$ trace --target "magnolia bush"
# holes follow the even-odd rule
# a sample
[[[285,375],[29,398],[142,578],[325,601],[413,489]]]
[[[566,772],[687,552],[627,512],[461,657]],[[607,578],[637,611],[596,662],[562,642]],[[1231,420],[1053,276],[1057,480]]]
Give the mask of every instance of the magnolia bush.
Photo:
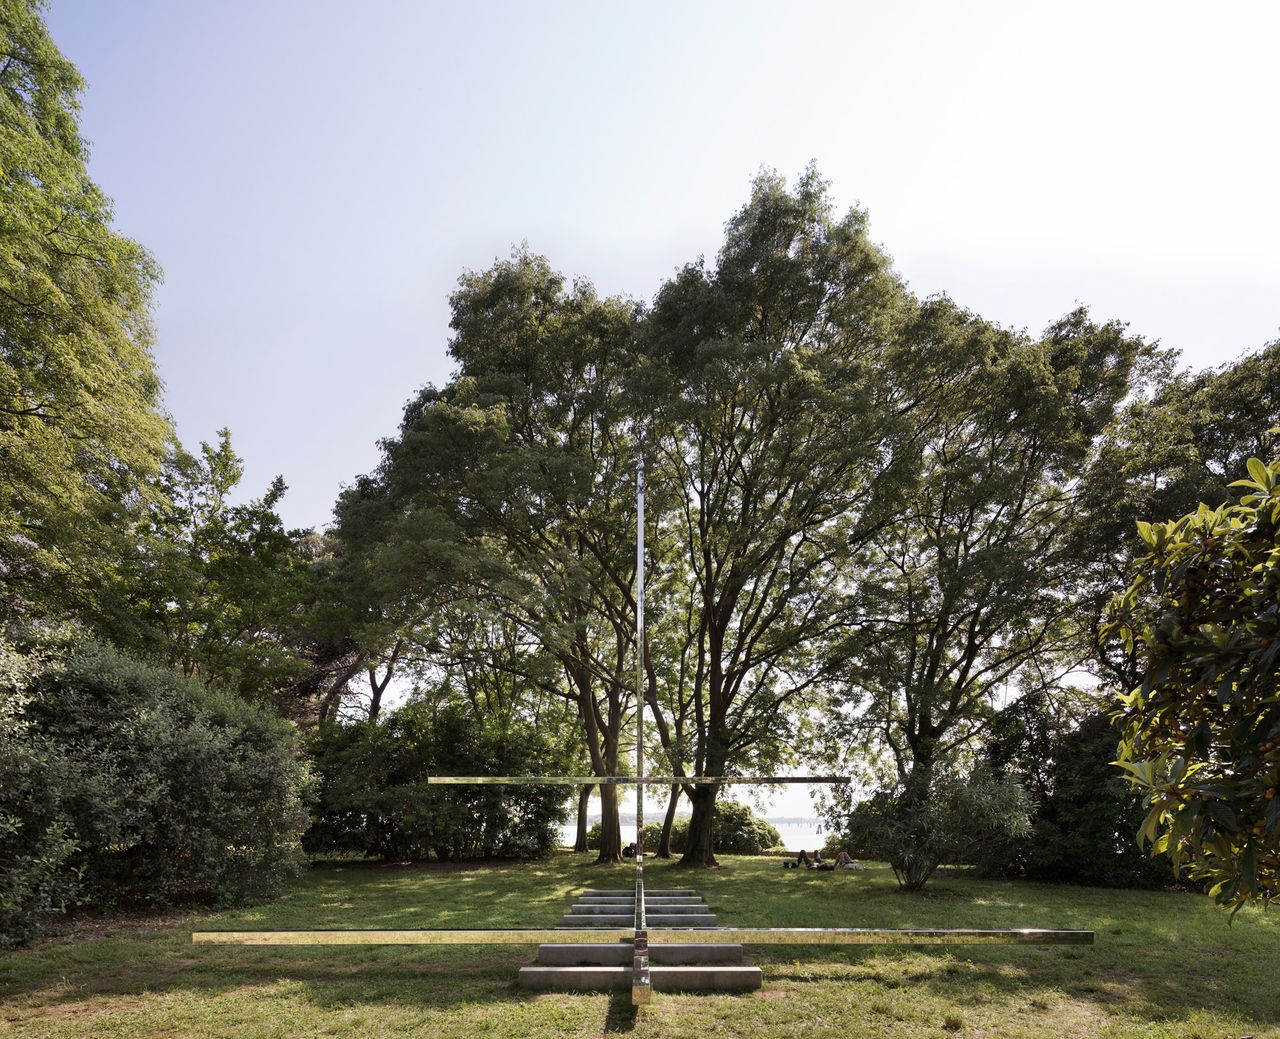
[[[1245,490],[1237,504],[1198,510],[1172,522],[1139,525],[1149,550],[1137,563],[1133,583],[1112,603],[1113,616],[1104,636],[1119,639],[1143,664],[1142,684],[1121,696],[1117,717],[1122,729],[1119,764],[1148,795],[1149,807],[1139,839],[1194,879],[1207,883],[1218,903],[1237,909],[1249,901],[1269,901],[1280,886],[1280,702],[1276,678],[1280,658],[1280,457],[1266,464],[1255,457],[1248,462],[1249,478],[1231,485]]]

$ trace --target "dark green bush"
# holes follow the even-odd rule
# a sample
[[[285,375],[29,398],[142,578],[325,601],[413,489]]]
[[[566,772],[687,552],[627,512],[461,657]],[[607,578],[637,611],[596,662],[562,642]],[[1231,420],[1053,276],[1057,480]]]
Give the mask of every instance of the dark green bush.
[[[226,903],[275,894],[303,866],[298,837],[307,820],[301,799],[308,779],[288,725],[271,714],[167,670],[132,660],[100,645],[63,643],[34,656],[5,648],[6,667],[0,675],[0,942],[11,945],[30,938],[49,915],[72,903],[102,907],[191,901]]]
[[[783,841],[776,828],[753,812],[749,806],[734,801],[717,801],[713,826],[714,850],[718,853],[752,855],[780,845]],[[686,850],[689,819],[686,815],[674,819],[671,835],[671,850],[676,853],[682,853]],[[661,836],[662,822],[655,822],[644,825],[644,844],[646,852],[656,852]],[[599,850],[602,826],[597,822],[588,831],[588,847],[593,850]],[[628,826],[624,819],[624,845],[631,843],[634,825]]]
[[[1122,887],[1161,887],[1176,879],[1167,861],[1151,859],[1139,846],[1136,835],[1147,812],[1143,800],[1114,765],[1119,734],[1105,714],[1092,713],[1079,720],[1056,717],[1042,702],[1030,701],[1005,710],[996,720],[985,754],[991,766],[1019,780],[1032,794],[1036,803],[1030,832],[1016,839],[992,842],[979,849],[973,859],[984,874],[1063,883],[1078,883]]]
[[[533,858],[551,854],[559,840],[558,828],[567,816],[564,787],[429,786],[423,781],[430,775],[525,775],[561,773],[567,767],[551,744],[531,725],[517,724],[504,728],[483,724],[468,706],[415,699],[376,724],[325,725],[312,737],[310,748],[320,781],[320,799],[303,843],[310,854],[353,853],[368,857],[421,860],[433,853],[440,859]]]

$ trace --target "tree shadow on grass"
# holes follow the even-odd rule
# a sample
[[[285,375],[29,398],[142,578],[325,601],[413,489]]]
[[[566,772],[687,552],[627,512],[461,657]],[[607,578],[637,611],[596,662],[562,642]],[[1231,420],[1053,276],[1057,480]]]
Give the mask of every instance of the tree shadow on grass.
[[[1261,1029],[1280,1025],[1280,1009],[1262,985],[1254,995],[1217,977],[1195,978],[1194,973],[1120,964],[1112,954],[1097,959],[1089,949],[1051,949],[1035,947],[918,950],[775,946],[751,949],[751,959],[764,970],[765,985],[881,985],[887,998],[930,997],[957,1008],[994,1002],[1019,1007],[1051,1005],[1064,997],[1094,1006],[1108,1016],[1173,1023],[1209,1011],[1249,1021]],[[322,1011],[367,1007],[448,1010],[472,1005],[516,1014],[539,998],[569,998],[519,989],[514,982],[519,967],[531,961],[531,950],[515,947],[500,953],[451,947],[429,954],[383,949],[348,958],[343,950],[249,949],[212,951],[173,948],[174,963],[168,972],[141,965],[105,972],[103,964],[69,964],[55,986],[31,986],[21,1003],[47,1013],[60,1007],[147,995],[181,995],[212,1003],[261,991],[265,1001],[279,998],[279,985],[301,989],[305,1002]],[[626,990],[609,993],[601,1024],[606,1032],[632,1032],[638,1021]]]
[[[1012,1006],[1044,1007],[1060,996],[1090,1004],[1107,1014],[1153,1022],[1181,1022],[1206,1011],[1247,1020],[1260,1028],[1280,1026],[1280,1003],[1275,1002],[1273,985],[1265,980],[1265,966],[1255,985],[1239,980],[1228,984],[1229,968],[1213,974],[1165,963],[1144,964],[1140,958],[1090,947],[965,947],[898,949],[769,946],[767,950],[753,949],[752,961],[762,969],[766,982],[876,984],[886,989],[928,994],[956,1006],[987,1004],[1002,997]]]

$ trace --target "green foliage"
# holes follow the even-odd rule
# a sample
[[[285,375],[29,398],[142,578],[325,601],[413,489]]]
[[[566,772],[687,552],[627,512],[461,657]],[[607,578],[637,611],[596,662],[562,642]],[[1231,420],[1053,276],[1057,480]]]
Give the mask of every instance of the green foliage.
[[[1280,457],[1268,464],[1252,457],[1247,461],[1248,478],[1232,485],[1246,489],[1237,505],[1205,506],[1172,522],[1138,525],[1149,551],[1137,561],[1135,579],[1114,602],[1110,630],[1142,664],[1142,684],[1120,695],[1117,715],[1122,731],[1119,763],[1149,798],[1150,809],[1140,829],[1142,840],[1208,885],[1218,903],[1236,908],[1252,900],[1269,901],[1280,887],[1280,703],[1276,679],[1280,659]]]
[[[5,944],[31,938],[44,918],[72,901],[102,907],[120,904],[163,904],[192,900],[226,902],[273,895],[297,874],[302,862],[298,840],[306,819],[301,800],[308,780],[288,727],[271,714],[161,668],[131,660],[106,647],[61,640],[31,654],[2,649],[7,665],[0,683],[0,852],[0,908]]]
[[[840,765],[872,748],[885,753],[906,785],[925,793],[935,772],[981,736],[1001,695],[1039,691],[1093,651],[1088,629],[1078,612],[1094,564],[1112,549],[1101,542],[1080,538],[1076,518],[1082,506],[1082,479],[1099,439],[1130,389],[1147,347],[1117,323],[1097,324],[1080,308],[1048,327],[1038,339],[1004,330],[943,300],[924,303],[917,316],[922,335],[945,350],[935,372],[937,422],[919,427],[918,481],[904,492],[901,511],[847,567],[861,616],[842,647],[848,661],[825,737]]]
[[[904,890],[915,891],[923,888],[940,864],[966,861],[982,843],[1021,836],[1028,832],[1031,801],[1025,789],[1015,781],[979,768],[969,776],[943,775],[934,779],[926,801],[918,801],[914,791],[882,790],[856,805],[846,817],[835,813],[831,819],[844,833],[843,845],[856,857],[887,861]]]
[[[248,700],[275,701],[286,707],[292,687],[307,671],[301,654],[305,633],[320,592],[317,570],[306,557],[307,534],[286,531],[275,509],[287,488],[278,477],[263,497],[236,506],[229,500],[243,473],[242,461],[232,449],[229,431],[222,429],[215,446],[204,442],[197,457],[178,448],[165,463],[155,499],[143,510],[137,539],[117,577],[114,615],[100,623],[117,643],[159,660],[187,676],[233,689]]]
[[[567,812],[563,787],[429,786],[423,781],[430,775],[530,775],[563,773],[566,764],[555,746],[533,725],[517,722],[499,727],[465,705],[416,697],[378,723],[320,726],[309,744],[320,780],[320,794],[312,825],[303,839],[309,853],[350,853],[390,859],[425,859],[432,853],[442,860],[540,857],[554,851]]]
[[[713,851],[722,854],[755,855],[782,844],[782,839],[776,828],[766,820],[756,815],[750,806],[731,801],[719,801],[716,805],[713,829]],[[690,818],[682,815],[673,821],[671,833],[671,848],[673,852],[684,853],[688,846]],[[644,830],[644,844],[646,851],[655,852],[659,845],[662,828],[662,822],[646,823]],[[588,832],[588,847],[594,849],[599,846],[601,827],[597,822]],[[624,828],[627,844],[631,842],[634,826],[629,831]]]
[[[419,626],[430,613],[474,619],[474,640],[443,630],[430,640],[438,666],[452,674],[488,654],[488,633],[513,628],[518,651],[493,662],[531,697],[550,697],[570,703],[582,729],[581,744],[594,775],[618,774],[619,742],[631,696],[630,667],[634,628],[634,434],[620,394],[630,355],[634,307],[625,300],[600,298],[586,281],[569,284],[542,258],[522,250],[484,272],[464,274],[451,303],[458,376],[442,389],[428,387],[407,404],[398,436],[385,442],[380,470],[343,494],[337,510],[341,535],[352,548],[350,569],[384,618]],[[601,859],[620,859],[619,830],[612,826]],[[607,817],[616,818],[614,787],[602,791]]]
[[[121,516],[135,503],[140,482],[159,468],[170,426],[158,407],[160,384],[150,352],[149,298],[159,272],[142,247],[112,231],[110,203],[86,173],[87,148],[77,129],[81,77],[50,40],[36,4],[26,0],[0,0],[0,289],[0,577],[0,610],[64,613],[91,616],[98,586],[120,555]]]
[[[782,844],[781,836],[775,827],[755,814],[749,806],[733,801],[719,801],[716,806],[713,828],[713,851],[725,854],[756,854]]]
[[[790,756],[800,704],[830,675],[831,645],[850,617],[844,570],[849,555],[874,535],[910,474],[908,442],[922,395],[911,357],[930,351],[908,328],[910,299],[869,234],[865,211],[836,214],[825,183],[811,167],[791,187],[776,173],[757,176],[749,200],[730,220],[715,264],[690,263],[660,290],[641,332],[645,356],[635,402],[649,438],[652,484],[665,493],[670,519],[658,538],[671,544],[680,584],[669,611],[690,724],[691,770],[705,774],[764,767]],[[718,787],[687,789],[692,806],[691,838],[684,865],[714,865],[712,823]]]
[[[1151,396],[1135,398],[1103,440],[1086,480],[1082,536],[1109,549],[1095,564],[1097,593],[1089,608],[1095,613],[1094,627],[1100,633],[1108,603],[1116,588],[1128,584],[1137,559],[1149,550],[1137,531],[1138,521],[1185,515],[1204,503],[1212,507],[1232,503],[1235,493],[1229,486],[1253,456],[1267,458],[1277,442],[1276,433],[1267,431],[1280,415],[1280,341],[1218,368],[1198,372],[1158,373]],[[1129,690],[1142,682],[1142,660],[1126,650],[1114,627],[1109,637],[1097,642],[1097,661],[1110,684]]]
[[[31,726],[23,712],[30,699],[29,684],[44,662],[40,657],[17,652],[14,647],[0,639],[0,948],[21,944],[37,936],[44,921],[63,910],[78,893],[83,870],[70,862],[77,846],[69,833],[70,819],[62,807],[59,792],[70,786],[66,762],[60,756],[44,754],[31,737]]]
[[[1095,704],[1079,705],[1085,711],[1055,709],[1046,696],[1027,696],[997,714],[983,748],[983,760],[994,773],[1016,780],[1030,793],[1034,806],[1030,832],[1009,840],[986,842],[975,851],[974,861],[984,873],[1042,881],[1091,884],[1115,887],[1160,887],[1171,880],[1168,869],[1150,859],[1139,847],[1135,835],[1146,810],[1142,799],[1113,767],[1119,733],[1106,714],[1098,713]]]

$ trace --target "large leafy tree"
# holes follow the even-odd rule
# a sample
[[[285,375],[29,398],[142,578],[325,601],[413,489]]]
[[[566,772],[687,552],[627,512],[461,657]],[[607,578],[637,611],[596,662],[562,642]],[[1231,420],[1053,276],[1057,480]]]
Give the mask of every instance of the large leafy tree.
[[[835,690],[831,737],[856,754],[873,745],[891,756],[898,809],[905,817],[924,809],[939,766],[980,736],[1005,694],[1043,690],[1089,655],[1092,647],[1077,618],[1090,553],[1105,553],[1108,546],[1078,536],[1083,516],[1083,476],[1097,441],[1130,389],[1132,374],[1146,347],[1116,324],[1096,325],[1081,311],[1071,313],[1036,340],[998,328],[940,301],[927,306],[933,331],[955,361],[918,461],[919,478],[895,520],[875,533],[850,570],[858,594],[858,623],[844,648],[849,664]]]
[[[120,514],[136,499],[140,480],[159,470],[170,426],[158,407],[160,385],[150,353],[149,298],[159,272],[147,252],[111,227],[111,205],[86,171],[87,147],[77,128],[82,79],[49,38],[37,5],[27,0],[0,0],[0,605],[13,612],[72,612],[91,616],[94,592],[119,551]]]
[[[509,621],[537,643],[543,656],[503,657],[527,689],[562,696],[575,706],[594,775],[618,775],[633,705],[630,662],[634,644],[634,555],[633,452],[621,394],[633,323],[632,306],[620,300],[601,300],[585,282],[569,286],[539,257],[523,252],[483,273],[465,276],[453,300],[455,379],[442,390],[427,388],[408,405],[399,436],[384,443],[385,459],[377,474],[358,483],[339,505],[341,528],[356,547],[356,569],[405,618],[445,606]],[[615,786],[602,787],[605,829],[601,860],[621,860]]]
[[[903,349],[911,308],[884,255],[869,240],[862,211],[835,218],[822,180],[810,169],[791,191],[778,176],[757,179],[749,203],[731,220],[715,267],[689,265],[661,290],[646,323],[646,365],[636,406],[660,504],[657,540],[676,543],[690,602],[669,612],[685,630],[669,641],[684,648],[681,695],[666,700],[690,705],[690,766],[696,774],[722,775],[787,758],[800,702],[831,674],[834,646],[848,616],[842,576],[850,552],[882,525],[896,498],[918,411],[933,386],[926,367]],[[713,826],[717,787],[686,786],[693,808],[684,865],[714,865]],[[902,379],[897,364],[918,366],[918,379]],[[663,719],[657,728],[670,752],[672,729]]]
[[[1280,457],[1266,464],[1254,457],[1247,462],[1248,478],[1234,484],[1246,490],[1238,504],[1199,508],[1176,521],[1139,526],[1149,551],[1136,562],[1134,580],[1115,603],[1111,627],[1143,669],[1141,683],[1120,695],[1120,763],[1149,795],[1150,808],[1140,836],[1193,876],[1209,883],[1217,901],[1236,908],[1252,900],[1269,901],[1280,886],[1280,695],[1276,686],[1280,662]]]

